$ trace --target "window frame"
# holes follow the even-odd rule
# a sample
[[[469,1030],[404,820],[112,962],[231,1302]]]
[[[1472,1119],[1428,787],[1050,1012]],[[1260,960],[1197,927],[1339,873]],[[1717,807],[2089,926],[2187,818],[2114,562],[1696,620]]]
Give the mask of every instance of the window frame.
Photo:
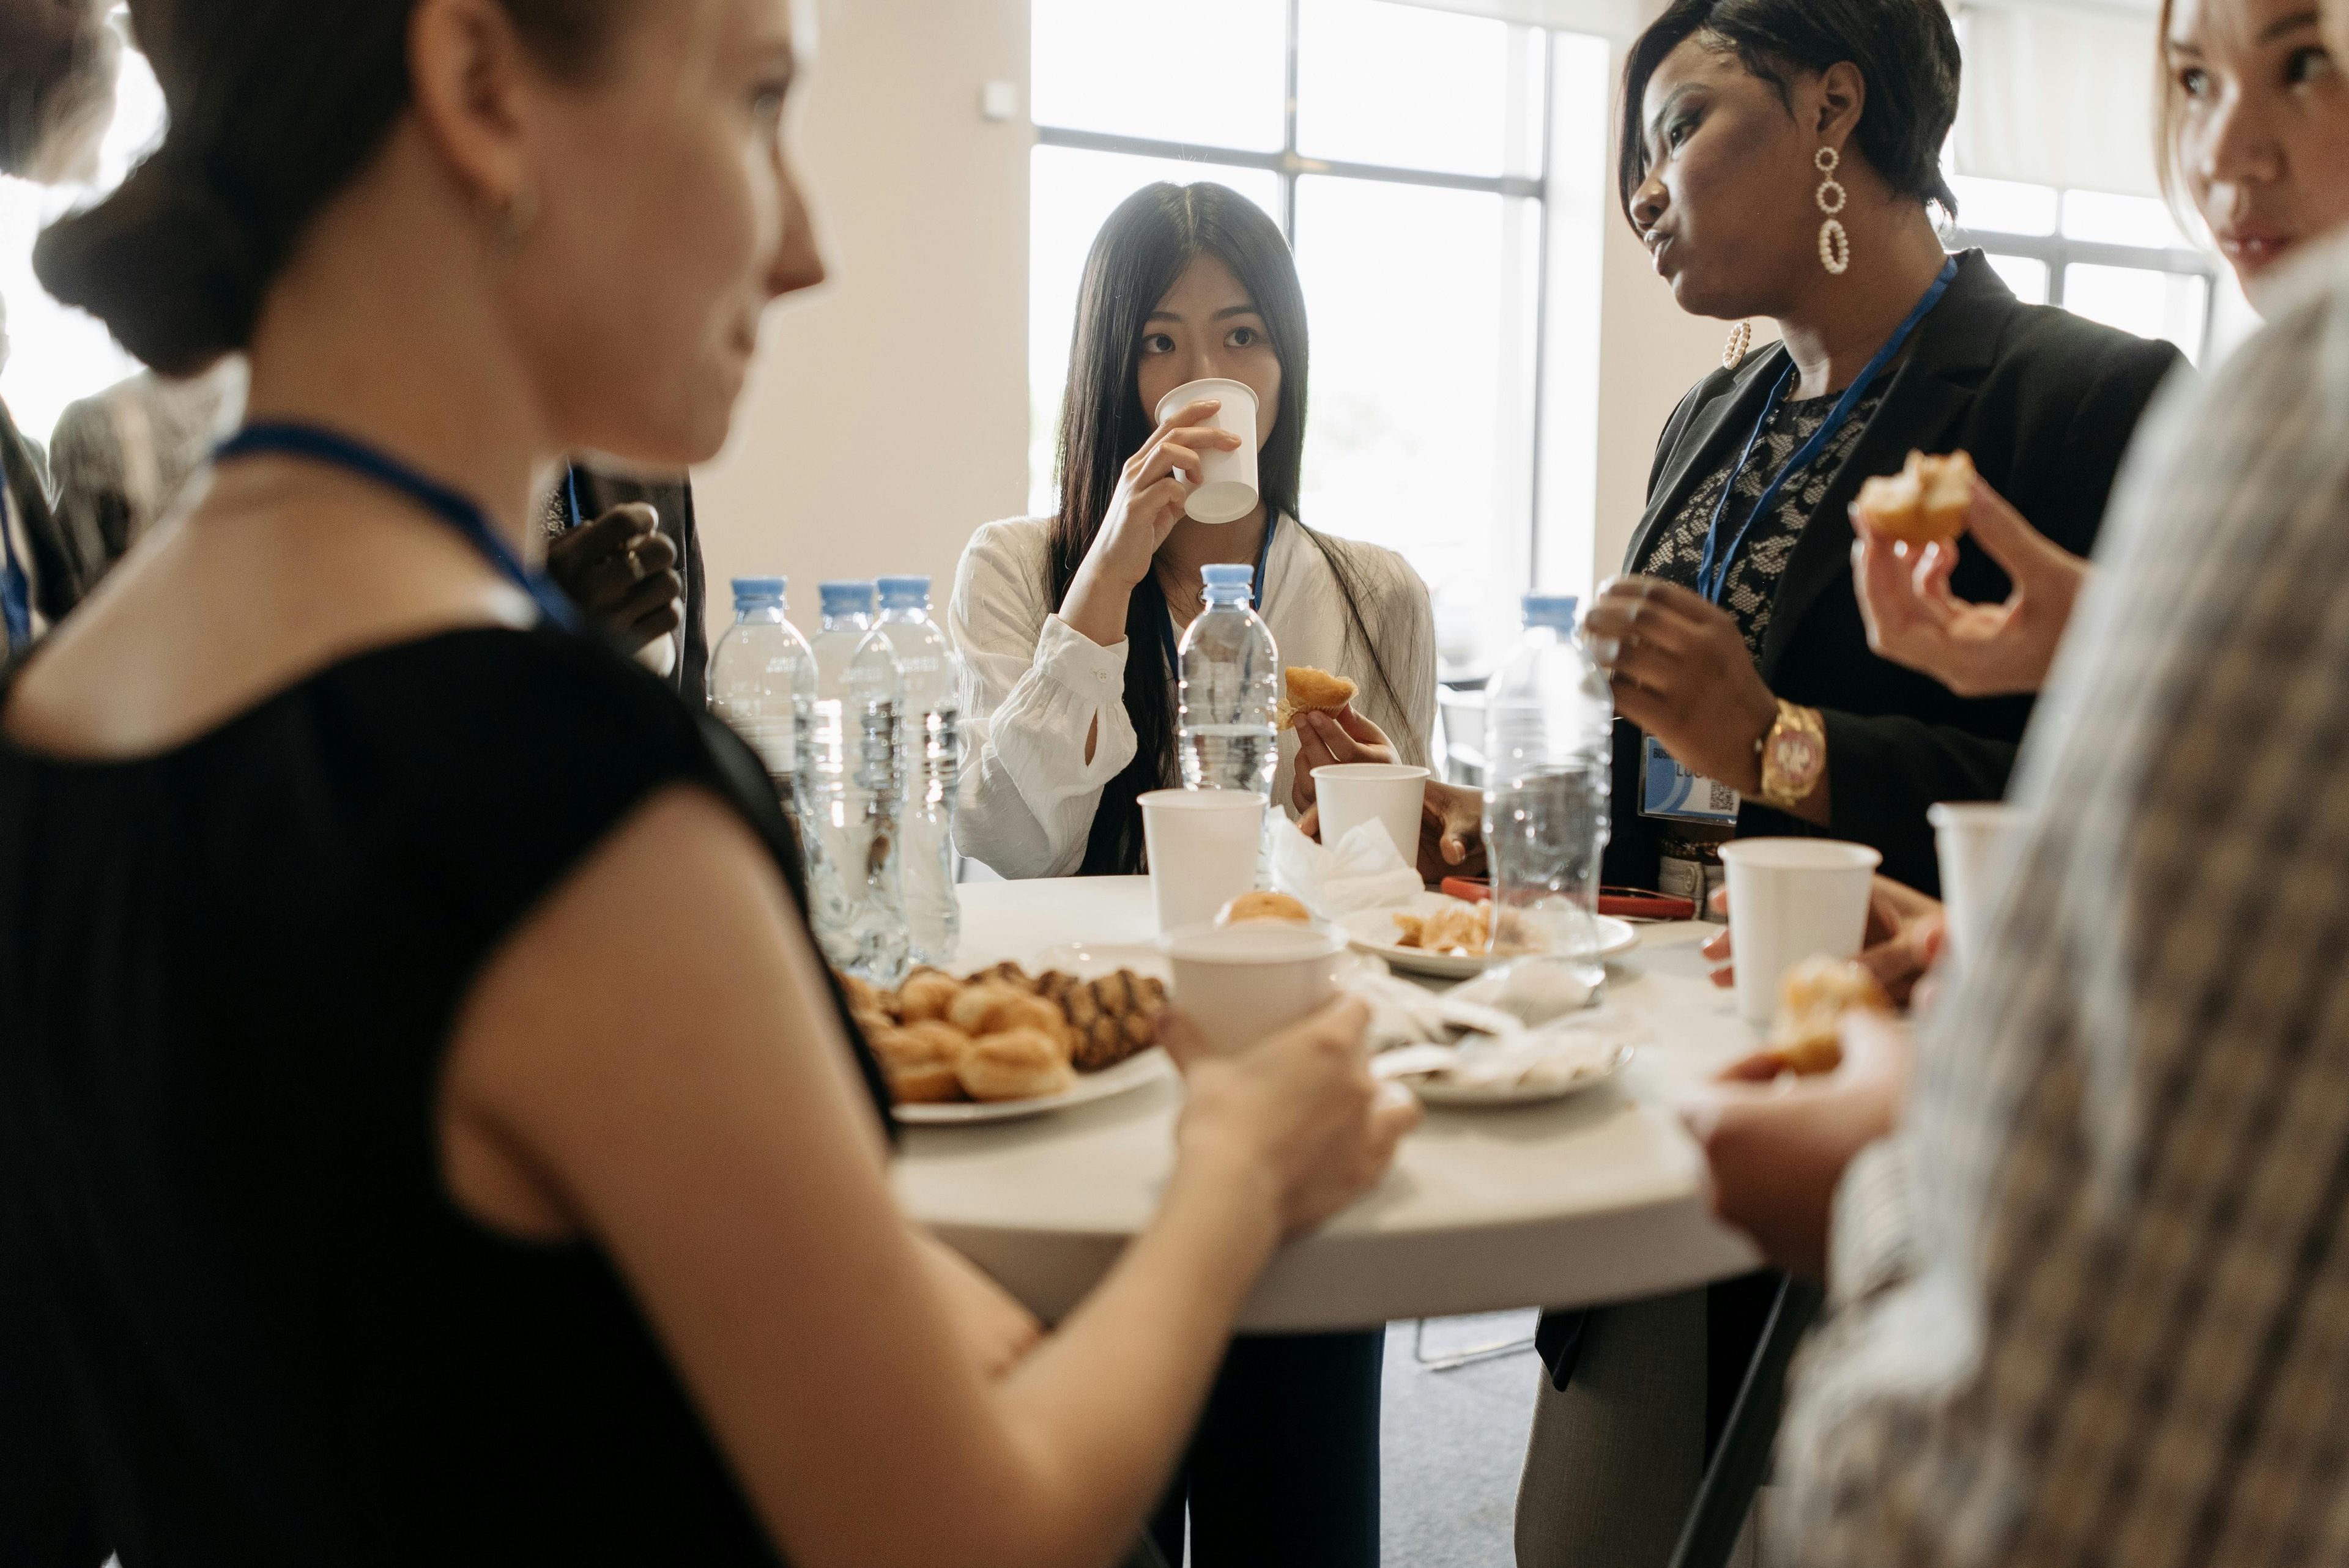
[[[2205,284],[2199,349],[2206,354],[2213,345],[2221,283],[2216,261],[2202,251],[2186,246],[2160,247],[2137,246],[2068,238],[2064,232],[2066,209],[2075,192],[2068,188],[2041,187],[2054,191],[2057,204],[2053,232],[2030,234],[1957,225],[1950,231],[1946,243],[1957,251],[1977,247],[1991,254],[2040,261],[2048,270],[2048,305],[2064,306],[2067,268],[2081,263],[2153,273],[2164,275],[2200,277]]]
[[[1538,173],[1479,175],[1308,157],[1299,149],[1299,99],[1303,0],[1285,0],[1283,145],[1272,152],[1089,130],[1037,122],[1034,145],[1272,172],[1280,179],[1280,229],[1293,251],[1296,244],[1299,180],[1306,176],[1485,193],[1533,203],[1526,216],[1536,226],[1529,328],[1532,349],[1530,403],[1523,413],[1526,451],[1522,474],[1526,502],[1524,528],[1523,580],[1526,585],[1539,581],[1545,476],[1542,437],[1548,404],[1550,289],[1558,28],[1510,22],[1511,29],[1523,33],[1541,63]]]

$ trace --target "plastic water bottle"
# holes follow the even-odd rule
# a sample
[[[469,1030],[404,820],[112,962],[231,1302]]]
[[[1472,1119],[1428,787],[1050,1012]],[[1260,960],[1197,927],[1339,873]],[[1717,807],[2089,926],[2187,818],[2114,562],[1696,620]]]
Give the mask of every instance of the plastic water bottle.
[[[812,921],[825,956],[835,967],[887,988],[898,985],[907,965],[907,934],[902,903],[900,821],[905,794],[898,762],[902,680],[888,636],[874,624],[874,587],[868,582],[827,582],[821,585],[823,628],[812,645],[816,678],[812,720],[798,769]]]
[[[1525,632],[1516,649],[1487,687],[1483,830],[1488,856],[1496,951],[1532,950],[1570,965],[1594,989],[1606,978],[1596,926],[1602,855],[1609,836],[1612,701],[1607,680],[1574,637],[1575,598],[1534,594],[1524,597]]]
[[[1253,569],[1246,564],[1211,564],[1201,568],[1206,590],[1203,612],[1181,640],[1177,720],[1178,744],[1185,785],[1187,789],[1248,790],[1269,797],[1278,760],[1277,725],[1281,665],[1275,638],[1250,607]]]
[[[931,579],[926,576],[885,576],[877,579],[882,625],[898,664],[904,686],[899,772],[905,784],[902,825],[902,891],[911,962],[943,967],[952,963],[958,942],[959,913],[954,887],[953,822],[959,772],[959,664],[946,635],[928,616]]]
[[[803,733],[812,719],[814,698],[814,662],[809,645],[785,617],[787,578],[777,576],[733,578],[736,622],[721,637],[711,658],[708,678],[709,704],[761,757],[783,810],[797,829],[799,819],[794,779]]]

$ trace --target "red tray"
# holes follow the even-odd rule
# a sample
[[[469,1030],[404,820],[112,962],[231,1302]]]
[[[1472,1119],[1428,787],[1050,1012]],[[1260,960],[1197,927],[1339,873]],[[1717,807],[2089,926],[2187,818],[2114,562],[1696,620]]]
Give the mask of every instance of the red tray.
[[[1598,902],[1598,913],[1619,918],[1665,921],[1687,921],[1698,917],[1694,902],[1630,888],[1604,887]],[[1490,898],[1489,881],[1484,878],[1445,877],[1439,885],[1441,892],[1469,902],[1484,902]]]

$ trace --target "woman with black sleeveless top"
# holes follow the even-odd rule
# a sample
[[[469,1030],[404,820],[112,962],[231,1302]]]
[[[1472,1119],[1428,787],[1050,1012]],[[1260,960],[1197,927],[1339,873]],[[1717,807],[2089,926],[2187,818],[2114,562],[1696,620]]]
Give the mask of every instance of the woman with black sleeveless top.
[[[789,0],[171,0],[143,24],[171,108],[170,140],[111,200],[44,237],[43,279],[167,374],[244,347],[254,363],[249,419],[195,510],[146,542],[0,690],[0,1394],[26,1472],[0,1474],[0,1558],[13,1563],[529,1563],[1104,1564],[1120,1559],[1169,1473],[1248,1286],[1276,1245],[1366,1188],[1413,1118],[1367,1079],[1358,1007],[1335,1007],[1239,1057],[1200,1061],[1174,1025],[1190,1089],[1163,1212],[1092,1298],[1049,1338],[981,1275],[916,1234],[889,1197],[882,1088],[806,939],[788,845],[755,760],[646,672],[566,627],[570,608],[521,560],[535,480],[573,449],[683,467],[720,446],[766,303],[820,275],[780,145],[793,60]]]

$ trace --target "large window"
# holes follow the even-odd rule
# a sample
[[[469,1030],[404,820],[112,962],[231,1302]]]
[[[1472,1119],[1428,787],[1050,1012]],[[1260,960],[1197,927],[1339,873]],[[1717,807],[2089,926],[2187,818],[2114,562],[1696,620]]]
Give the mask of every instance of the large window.
[[[2159,200],[1981,179],[1952,178],[1962,223],[1951,239],[1954,247],[1981,246],[2012,289],[2026,303],[2058,304],[2085,316],[2144,336],[2169,340],[2198,365],[2229,347],[2245,333],[2252,319],[2230,274],[2182,232],[2168,206]]]
[[[1530,573],[1542,377],[1538,364],[1553,85],[1604,101],[1604,48],[1590,41],[1383,0],[1196,0],[1179,14],[1126,0],[1033,0],[1031,96],[1038,137],[1031,167],[1031,508],[1052,510],[1056,436],[1079,275],[1097,228],[1123,197],[1152,181],[1219,181],[1256,201],[1278,222],[1295,252],[1311,320],[1312,382],[1301,509],[1312,526],[1399,550],[1426,580],[1437,602],[1440,642],[1454,670],[1475,666]]]
[[[0,373],[0,395],[22,432],[45,444],[66,404],[102,389],[140,368],[94,317],[60,305],[41,287],[32,269],[31,252],[41,227],[72,208],[88,202],[119,181],[130,165],[160,139],[164,115],[161,95],[142,56],[124,50],[116,116],[103,144],[98,179],[88,187],[47,188],[0,176],[0,301],[5,304],[8,355]]]

